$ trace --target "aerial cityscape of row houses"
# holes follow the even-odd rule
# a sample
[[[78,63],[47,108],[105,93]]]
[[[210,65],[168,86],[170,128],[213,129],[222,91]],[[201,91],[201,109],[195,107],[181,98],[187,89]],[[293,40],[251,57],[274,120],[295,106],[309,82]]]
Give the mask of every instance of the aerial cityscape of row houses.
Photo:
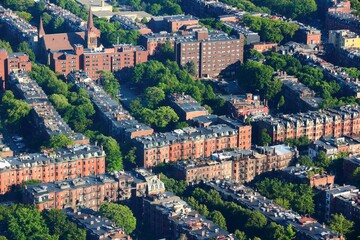
[[[270,3],[202,0],[124,2],[105,0],[72,0],[68,2],[40,0],[25,7],[27,3],[0,3],[0,68],[1,93],[0,116],[0,203],[6,217],[0,218],[0,237],[13,238],[15,230],[1,219],[13,218],[10,208],[28,208],[38,212],[48,236],[63,237],[54,234],[48,213],[64,214],[66,221],[75,225],[64,232],[80,229],[85,233],[78,239],[172,239],[234,240],[239,239],[290,239],[336,240],[355,239],[360,236],[360,101],[360,19],[358,5],[348,0],[314,0],[317,10],[302,17],[296,16],[294,9],[285,9],[283,17]],[[53,78],[66,85],[66,92],[49,91],[50,82],[45,84],[35,77],[40,66],[54,74]],[[69,114],[67,108],[79,108],[78,114],[90,123],[80,131],[72,121],[78,116]],[[93,108],[92,116],[82,116],[79,106],[83,101]],[[30,109],[28,113],[16,107],[17,100]],[[273,30],[278,32],[279,40],[268,41]],[[159,118],[168,124],[157,124]],[[23,233],[26,239],[33,233]],[[53,28],[57,24],[61,25],[60,30]],[[22,121],[11,122],[12,117]],[[252,82],[243,82],[250,77]]]

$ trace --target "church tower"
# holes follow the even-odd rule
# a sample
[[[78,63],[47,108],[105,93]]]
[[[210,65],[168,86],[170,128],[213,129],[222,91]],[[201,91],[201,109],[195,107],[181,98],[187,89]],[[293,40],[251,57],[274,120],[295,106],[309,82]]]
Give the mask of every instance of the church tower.
[[[94,26],[92,12],[90,6],[88,20],[87,24],[86,37],[86,42],[87,46],[86,47],[91,49],[96,48],[97,48],[97,45],[98,31]]]
[[[39,40],[45,36],[45,31],[44,31],[42,19],[40,17],[40,20],[38,32],[38,36]]]

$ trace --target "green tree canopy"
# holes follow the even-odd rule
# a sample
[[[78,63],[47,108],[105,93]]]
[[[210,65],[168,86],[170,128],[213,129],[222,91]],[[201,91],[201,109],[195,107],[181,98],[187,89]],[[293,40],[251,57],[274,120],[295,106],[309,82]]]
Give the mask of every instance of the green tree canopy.
[[[312,167],[314,166],[314,162],[312,161],[310,157],[303,155],[301,155],[298,160],[298,164],[305,166]]]
[[[105,202],[100,205],[100,212],[104,215],[112,220],[120,227],[124,229],[127,234],[131,233],[135,230],[136,226],[136,219],[133,215],[132,211],[126,206],[120,204],[110,203]]]
[[[267,132],[267,128],[266,130],[265,128],[261,130],[261,136],[260,134],[259,144],[262,146],[266,146],[270,144],[271,142],[271,137]]]
[[[66,147],[74,144],[74,141],[66,134],[57,134],[59,135],[52,136],[49,141],[49,147],[55,149],[61,148],[62,147]]]
[[[18,52],[24,52],[28,54],[31,61],[35,62],[36,59],[35,54],[30,47],[30,45],[26,42],[24,41],[20,43],[17,49]]]
[[[2,40],[0,40],[0,49],[2,49],[2,48],[6,50],[8,53],[12,53],[13,51],[11,46],[9,42]]]
[[[354,222],[351,221],[346,219],[342,214],[332,214],[331,217],[329,224],[329,228],[337,232],[343,236],[353,231],[353,228]]]
[[[14,95],[11,90],[7,90],[2,96],[0,106],[0,111],[6,125],[8,125],[10,130],[16,131],[21,129],[27,121],[27,118],[30,111],[31,110],[29,105],[28,104],[21,100],[15,99]]]
[[[101,134],[95,138],[97,140],[99,145],[102,145],[106,154],[106,168],[108,172],[118,171],[123,169],[123,165],[122,156],[119,144],[117,142],[114,138],[110,137]]]
[[[219,211],[215,210],[216,211],[211,212],[209,216],[209,217],[213,222],[221,227],[221,228],[226,230],[227,229],[226,222],[226,221],[223,215]]]
[[[68,221],[65,213],[62,211],[58,209],[53,209],[49,210],[45,210],[41,213],[45,221],[49,228],[51,236],[52,235],[60,236],[59,237],[59,239],[64,240],[86,240],[86,231],[77,227],[74,223]]]
[[[164,91],[160,88],[156,87],[147,87],[144,94],[145,96],[145,100],[147,104],[147,107],[152,108],[152,109],[156,107],[164,100],[165,100],[165,95]]]
[[[118,80],[117,80],[112,72],[105,71],[101,71],[100,76],[100,80],[103,86],[104,91],[108,93],[112,98],[116,99],[116,97],[119,93],[120,89],[120,85]]]

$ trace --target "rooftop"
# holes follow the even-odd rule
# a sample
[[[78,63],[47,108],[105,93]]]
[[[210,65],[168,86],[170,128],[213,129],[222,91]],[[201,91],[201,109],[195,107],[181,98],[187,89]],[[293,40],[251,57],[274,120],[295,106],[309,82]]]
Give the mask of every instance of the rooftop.
[[[340,185],[334,184],[332,185],[328,185],[318,186],[315,188],[319,190],[325,192],[333,197],[339,196],[341,195],[348,194],[352,192],[359,192],[359,188],[358,190],[355,186],[347,185]]]
[[[41,202],[45,202],[49,200],[45,197],[50,193],[61,192],[65,191],[69,191],[69,189],[88,188],[94,186],[104,185],[108,183],[116,183],[120,181],[120,180],[125,181],[130,184],[135,178],[128,173],[124,172],[116,172],[109,174],[102,174],[94,176],[90,176],[79,178],[62,181],[56,182],[42,183],[28,186],[27,191],[32,193],[35,198],[41,197]],[[126,185],[123,187],[130,187],[130,185]]]
[[[120,233],[124,238],[126,235],[124,230],[116,226],[116,224],[109,219],[101,215],[100,213],[90,209],[84,208],[80,208],[75,212],[71,209],[65,209],[63,210],[66,214],[68,218],[77,223],[80,227],[85,229],[92,236],[96,236],[100,238],[104,238],[101,236],[107,236],[116,235],[118,238]]]
[[[3,159],[0,159],[0,171],[10,169],[18,169],[46,165],[50,163],[68,162],[72,162],[81,159],[88,159],[92,158],[105,157],[105,152],[98,147],[93,145],[77,145],[77,146],[55,150],[44,150],[40,153],[23,154]]]
[[[246,207],[251,210],[258,210],[269,219],[283,226],[292,225],[295,231],[301,233],[305,238],[303,239],[320,240],[338,238],[337,234],[316,221],[315,219],[304,216],[302,216],[294,211],[285,209],[251,189],[240,184],[235,184],[224,181],[224,182],[214,183],[216,182],[205,183],[210,187],[215,189],[222,194],[232,198],[234,202]],[[221,183],[223,187],[220,187]]]
[[[183,111],[187,113],[192,112],[201,111],[205,111],[207,112],[206,108],[202,106],[193,98],[189,95],[179,94],[174,93],[169,96],[169,100],[179,108],[183,110]]]

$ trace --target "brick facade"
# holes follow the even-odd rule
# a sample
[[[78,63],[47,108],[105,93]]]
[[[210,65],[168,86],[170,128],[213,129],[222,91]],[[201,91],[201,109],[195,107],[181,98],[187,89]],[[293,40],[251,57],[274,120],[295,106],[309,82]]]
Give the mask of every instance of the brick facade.
[[[235,148],[246,149],[250,149],[251,145],[251,126],[235,121],[229,121],[228,123],[226,118],[224,121],[219,120],[218,124],[212,125],[208,127],[200,128],[188,128],[181,130],[176,130],[172,132],[164,133],[159,133],[135,139],[135,144],[137,147],[138,160],[140,165],[146,167],[153,167],[160,163],[177,161],[181,159],[198,158],[202,156],[209,157],[215,152],[227,149]]]
[[[29,57],[26,53],[10,53],[10,54],[4,49],[0,49],[0,82],[1,84],[0,89],[5,89],[5,82],[8,78],[9,74],[13,71],[21,70],[22,71],[31,71],[31,63]]]
[[[285,139],[297,139],[303,136],[307,136],[309,139],[314,141],[319,139],[324,136],[340,137],[344,135],[360,134],[360,106],[349,105],[331,109],[329,109],[317,112],[309,112],[305,113],[284,115],[276,118],[272,117],[265,117],[254,121],[254,127],[256,136],[265,128],[272,139],[272,142],[284,142]]]
[[[200,78],[213,78],[222,75],[230,78],[234,77],[236,71],[243,61],[244,37],[242,34],[238,38],[230,37],[226,34],[220,31],[199,30],[195,34],[195,38],[191,39],[179,39],[175,41],[175,58],[179,66],[183,67],[190,62],[194,64],[197,76]]]
[[[83,146],[70,149],[65,149],[53,152],[44,151],[43,153],[38,153],[11,157],[0,160],[0,193],[3,194],[9,191],[14,186],[19,185],[25,181],[34,180],[38,180],[42,182],[47,182],[60,181],[68,179],[73,179],[79,177],[101,174],[105,172],[105,153],[99,148],[92,146]]]

